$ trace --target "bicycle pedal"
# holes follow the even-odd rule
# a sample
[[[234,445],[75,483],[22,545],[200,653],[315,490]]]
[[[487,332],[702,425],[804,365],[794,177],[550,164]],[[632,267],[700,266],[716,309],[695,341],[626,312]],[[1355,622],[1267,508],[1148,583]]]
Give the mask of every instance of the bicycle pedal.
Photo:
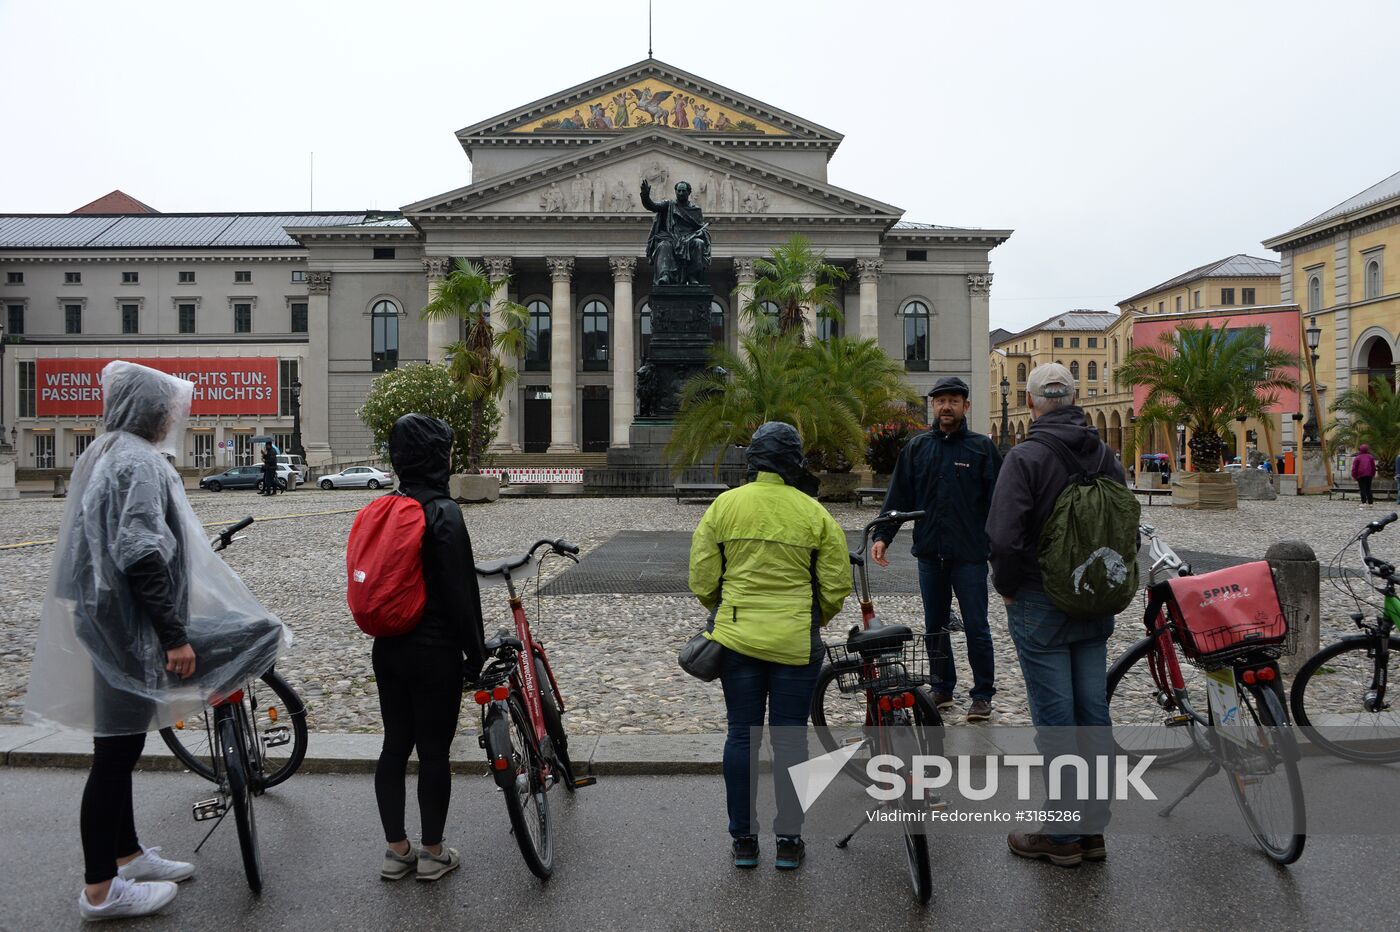
[[[263,732],[263,743],[266,748],[281,747],[291,742],[292,736],[290,728],[284,725],[270,727]]]
[[[226,814],[227,806],[222,797],[215,797],[195,802],[192,806],[192,818],[198,822],[222,818]]]
[[[597,781],[597,777],[590,776],[588,777],[582,777],[574,779],[574,787],[579,788],[596,785]]]

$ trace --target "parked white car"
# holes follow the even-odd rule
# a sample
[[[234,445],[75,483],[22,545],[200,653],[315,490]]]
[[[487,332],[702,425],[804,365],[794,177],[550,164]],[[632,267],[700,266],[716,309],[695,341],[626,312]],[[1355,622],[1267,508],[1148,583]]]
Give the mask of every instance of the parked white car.
[[[281,465],[285,465],[294,470],[299,474],[299,482],[304,483],[307,481],[309,470],[307,466],[299,455],[291,454],[282,454],[277,456],[277,462]]]
[[[364,488],[375,489],[392,487],[396,481],[393,473],[365,466],[354,466],[337,473],[321,477],[318,482],[321,489],[348,488]]]

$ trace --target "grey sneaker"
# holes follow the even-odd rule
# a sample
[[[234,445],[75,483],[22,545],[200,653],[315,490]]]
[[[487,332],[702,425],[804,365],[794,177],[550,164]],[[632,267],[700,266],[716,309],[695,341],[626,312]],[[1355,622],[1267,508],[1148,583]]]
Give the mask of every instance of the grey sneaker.
[[[987,722],[990,718],[992,713],[992,706],[990,700],[986,699],[974,699],[971,704],[965,718],[966,722],[971,723]]]
[[[79,903],[80,914],[85,921],[95,921],[146,916],[158,912],[174,900],[178,892],[177,883],[168,881],[132,882],[119,877],[113,879],[106,899],[98,906],[89,905],[85,892],[80,893]]]
[[[164,858],[160,856],[161,847],[142,848],[142,853],[136,858],[124,865],[119,866],[118,874],[122,879],[133,882],[150,881],[164,881],[179,882],[191,878],[194,873],[194,864]]]
[[[444,846],[442,855],[434,856],[424,848],[418,848],[417,871],[417,880],[422,881],[436,881],[461,865],[458,850]]]
[[[404,855],[397,855],[392,848],[386,848],[381,873],[381,878],[390,881],[400,880],[416,871],[420,851],[410,844],[409,849]]]

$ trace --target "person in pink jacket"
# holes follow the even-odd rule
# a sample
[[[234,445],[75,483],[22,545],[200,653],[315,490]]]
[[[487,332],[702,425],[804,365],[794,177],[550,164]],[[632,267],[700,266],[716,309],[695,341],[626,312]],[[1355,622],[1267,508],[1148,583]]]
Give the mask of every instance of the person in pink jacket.
[[[1376,461],[1370,452],[1368,445],[1363,443],[1359,447],[1359,451],[1352,462],[1351,475],[1358,483],[1362,504],[1373,504],[1372,485],[1376,472]]]

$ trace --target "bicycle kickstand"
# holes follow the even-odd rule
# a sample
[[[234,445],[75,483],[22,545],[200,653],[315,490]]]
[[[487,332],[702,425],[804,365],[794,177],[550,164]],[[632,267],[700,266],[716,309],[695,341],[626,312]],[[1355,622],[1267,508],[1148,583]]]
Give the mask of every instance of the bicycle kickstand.
[[[1202,772],[1172,802],[1159,812],[1160,817],[1168,817],[1176,806],[1189,796],[1205,781],[1220,771],[1221,767],[1219,762],[1212,760]]]
[[[867,814],[851,831],[836,842],[837,849],[844,849],[856,834],[866,825],[871,821]]]

